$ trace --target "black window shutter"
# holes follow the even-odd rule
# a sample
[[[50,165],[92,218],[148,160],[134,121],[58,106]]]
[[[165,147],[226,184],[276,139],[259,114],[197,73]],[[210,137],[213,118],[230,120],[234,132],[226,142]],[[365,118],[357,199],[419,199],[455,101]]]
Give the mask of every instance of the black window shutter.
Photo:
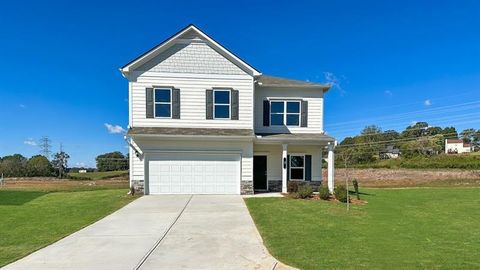
[[[154,118],[154,101],[153,103],[154,97],[153,92],[153,88],[146,88],[146,118]]]
[[[307,181],[311,181],[312,179],[311,175],[312,165],[311,167],[312,156],[310,155],[305,155],[305,180]]]
[[[263,126],[270,126],[270,104],[269,100],[264,100],[263,103]]]
[[[172,89],[172,119],[180,119],[180,89]]]
[[[287,155],[287,181],[291,180],[290,179],[290,155]]]
[[[231,119],[234,120],[239,120],[239,91],[237,90],[231,90],[231,96],[232,94],[231,100],[232,104],[231,105]]]
[[[213,119],[213,90],[206,90],[206,119]]]
[[[303,100],[301,106],[301,127],[307,127],[308,125],[308,101]]]

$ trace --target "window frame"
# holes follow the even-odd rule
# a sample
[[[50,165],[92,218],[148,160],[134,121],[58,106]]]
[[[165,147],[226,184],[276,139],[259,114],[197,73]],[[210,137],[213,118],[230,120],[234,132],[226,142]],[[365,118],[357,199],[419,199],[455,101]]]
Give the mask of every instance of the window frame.
[[[290,179],[288,180],[299,181],[305,181],[305,173],[306,169],[305,158],[306,154],[302,153],[290,153],[289,156],[289,173]],[[292,172],[292,168],[295,169],[303,169],[303,178],[301,179],[294,179],[293,180],[291,170]],[[302,157],[303,161],[303,167],[292,167],[292,162],[291,164],[292,157]]]
[[[231,89],[221,88],[217,88],[219,89],[213,89],[213,119],[224,120],[231,120],[232,112],[232,93]],[[228,104],[224,103],[216,103],[215,100],[215,96],[216,92],[228,92],[229,94],[229,99]],[[224,106],[228,106],[228,114],[229,112],[228,118],[224,117],[216,117],[216,105]]]
[[[293,99],[291,100],[285,99],[279,100],[271,99],[273,100],[269,100],[270,104],[270,110],[269,114],[270,120],[270,125],[273,126],[283,126],[300,127],[301,125],[301,120],[302,104],[302,100]],[[281,113],[272,113],[272,102],[283,102],[283,112]],[[287,104],[290,102],[299,104],[299,112],[297,113],[288,113],[287,110]],[[298,124],[296,125],[291,125],[287,124],[287,121],[288,115],[298,115]],[[272,120],[272,114],[274,115],[283,114],[283,123],[279,125],[278,124],[274,124]]]
[[[165,119],[172,119],[172,111],[173,107],[172,100],[173,90],[172,88],[164,87],[154,87],[153,90],[153,104],[154,118]],[[158,104],[169,104],[170,106],[170,115],[168,116],[157,116],[156,113],[156,105]],[[170,102],[157,102],[156,99],[156,90],[168,90],[170,94]]]

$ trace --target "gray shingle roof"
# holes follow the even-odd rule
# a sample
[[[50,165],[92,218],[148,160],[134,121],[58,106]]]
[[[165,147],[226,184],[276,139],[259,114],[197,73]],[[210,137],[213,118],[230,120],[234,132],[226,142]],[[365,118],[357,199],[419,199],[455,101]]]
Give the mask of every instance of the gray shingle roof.
[[[195,136],[254,136],[253,130],[249,129],[227,129],[205,128],[176,128],[154,127],[133,127],[128,130],[128,135],[172,135]]]
[[[265,75],[261,75],[257,80],[257,84],[261,86],[265,86],[286,87],[290,87],[313,88],[319,88],[324,89],[324,91],[328,90],[331,86],[327,84],[314,83],[305,81],[288,79],[284,78],[269,76]]]

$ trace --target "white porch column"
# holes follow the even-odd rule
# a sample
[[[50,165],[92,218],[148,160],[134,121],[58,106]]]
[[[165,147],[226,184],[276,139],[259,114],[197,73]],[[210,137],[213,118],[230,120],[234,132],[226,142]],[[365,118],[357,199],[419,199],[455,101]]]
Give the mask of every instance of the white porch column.
[[[334,190],[334,150],[335,144],[332,142],[328,144],[328,188],[331,194]]]
[[[319,181],[323,181],[323,151],[324,147],[322,147],[324,146],[320,147],[319,155],[319,159],[320,165],[319,163],[320,171]]]
[[[287,193],[287,162],[288,162],[287,158],[288,152],[287,153],[288,148],[288,144],[282,144],[282,193]]]

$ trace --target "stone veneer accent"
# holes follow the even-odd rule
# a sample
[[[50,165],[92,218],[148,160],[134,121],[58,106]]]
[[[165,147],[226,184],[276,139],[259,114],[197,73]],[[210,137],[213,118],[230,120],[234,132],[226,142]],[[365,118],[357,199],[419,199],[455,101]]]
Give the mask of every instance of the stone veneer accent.
[[[269,180],[268,183],[268,191],[271,192],[281,192],[282,190],[282,181],[280,180]]]
[[[282,181],[280,180],[269,180],[268,183],[268,191],[271,192],[281,192],[282,190]],[[313,189],[314,191],[318,191],[319,186],[321,186],[322,181],[294,181],[297,182],[299,186],[302,185],[310,185]]]
[[[241,195],[253,195],[254,193],[253,185],[253,181],[241,181]]]
[[[134,188],[136,193],[139,193],[144,194],[144,190],[145,184],[144,180],[132,180],[132,184]]]

